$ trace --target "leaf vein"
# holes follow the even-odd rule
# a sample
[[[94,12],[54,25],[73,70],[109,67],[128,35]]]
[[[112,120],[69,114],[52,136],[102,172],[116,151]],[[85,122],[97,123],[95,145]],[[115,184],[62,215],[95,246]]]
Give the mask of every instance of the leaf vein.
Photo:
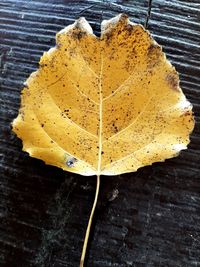
[[[135,119],[136,120],[133,120],[131,124],[130,124],[126,127],[122,129],[118,132],[115,134],[111,136],[107,139],[104,141],[104,143],[112,139],[120,134],[121,134],[136,123],[136,122],[143,114],[146,110],[149,104],[154,96],[152,96],[148,101],[141,112]]]
[[[54,143],[55,144],[63,151],[64,151],[65,154],[67,154],[72,157],[75,158],[81,162],[83,162],[87,164],[87,167],[88,165],[91,169],[96,171],[92,165],[91,165],[87,162],[81,159],[75,155],[72,154],[65,150],[60,144],[61,143],[56,142],[49,134],[50,133],[47,133],[43,127],[42,129],[44,132]],[[40,123],[40,121],[36,113],[34,112],[35,115],[37,120],[38,120],[39,125]]]
[[[69,117],[65,115],[65,119],[66,117],[69,121],[69,122],[82,131],[83,131],[88,134],[96,138],[98,138],[98,136],[93,134],[94,133],[92,133],[88,131],[87,131],[72,120],[70,119],[69,118]],[[58,110],[59,109],[62,114],[62,111],[58,105],[57,104],[54,98],[50,93],[51,92],[46,91],[48,92],[48,94],[56,106]]]

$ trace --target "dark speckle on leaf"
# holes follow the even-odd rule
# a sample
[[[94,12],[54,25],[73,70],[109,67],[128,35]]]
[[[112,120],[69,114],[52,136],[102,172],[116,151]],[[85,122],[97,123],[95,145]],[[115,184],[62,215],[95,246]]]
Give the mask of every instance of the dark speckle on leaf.
[[[178,74],[175,72],[170,74],[169,73],[166,77],[166,80],[172,89],[177,90],[178,90],[179,82]]]
[[[79,30],[79,28],[77,28],[74,32],[73,30],[72,36],[74,39],[78,39],[79,40],[87,34],[88,33]]]

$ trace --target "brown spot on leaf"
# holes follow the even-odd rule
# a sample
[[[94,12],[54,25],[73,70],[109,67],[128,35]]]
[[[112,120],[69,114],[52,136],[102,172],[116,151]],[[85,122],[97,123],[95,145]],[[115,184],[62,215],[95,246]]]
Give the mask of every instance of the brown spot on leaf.
[[[148,48],[147,52],[148,56],[155,53],[157,51],[161,50],[160,46],[154,43],[152,43]]]
[[[152,69],[153,68],[157,65],[158,65],[161,59],[162,51],[161,47],[158,45],[154,43],[153,43],[148,47],[147,52],[148,63],[147,65],[148,69]]]
[[[129,36],[130,35],[131,35],[134,29],[134,27],[130,24],[128,24],[124,27],[125,29]]]
[[[29,89],[29,88],[28,84],[24,83],[24,89]]]
[[[79,29],[75,29],[72,33],[72,37],[75,39],[80,40],[86,35],[87,35],[87,33],[83,31],[82,31],[78,28]]]
[[[191,111],[187,110],[187,111],[183,113],[180,117],[184,117],[191,116]]]
[[[124,13],[122,13],[120,17],[119,21],[124,22],[126,22],[128,18],[128,15]]]
[[[104,40],[105,39],[107,46],[110,42],[111,41],[112,41],[113,34],[114,34],[112,30],[111,32],[111,29],[107,32],[106,33],[104,36]]]
[[[175,72],[169,74],[166,76],[166,80],[170,87],[174,90],[179,91],[179,79],[178,75],[176,71],[173,71]]]

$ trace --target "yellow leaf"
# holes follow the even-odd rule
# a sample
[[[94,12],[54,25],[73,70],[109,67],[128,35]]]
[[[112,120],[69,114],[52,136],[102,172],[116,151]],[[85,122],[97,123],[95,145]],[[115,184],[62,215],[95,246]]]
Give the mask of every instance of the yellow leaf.
[[[81,18],[58,33],[56,37],[56,47],[44,53],[40,61],[40,68],[29,77],[22,92],[21,106],[18,117],[13,121],[13,130],[23,141],[23,150],[27,151],[31,156],[41,159],[48,164],[58,166],[65,170],[85,175],[113,175],[135,171],[141,167],[176,156],[180,150],[185,149],[189,141],[189,135],[193,129],[194,123],[191,104],[187,101],[179,85],[179,78],[175,69],[166,58],[161,48],[141,25],[134,24],[129,21],[126,15],[122,14],[110,20],[102,22],[101,38],[96,37],[87,21]]]
[[[23,140],[23,150],[28,152],[31,156],[41,159],[48,164],[57,166],[65,170],[85,175],[97,175],[97,184],[95,198],[87,229],[80,263],[80,267],[83,267],[90,229],[99,191],[100,175],[113,175],[135,171],[139,168],[178,155],[179,151],[186,148],[189,141],[189,135],[193,129],[194,123],[191,104],[187,101],[179,85],[179,78],[175,69],[166,58],[161,48],[141,25],[134,24],[129,21],[126,15],[122,14],[110,20],[102,22],[101,38],[94,35],[90,26],[83,17],[78,20],[58,33],[56,39],[56,47],[51,49],[43,55],[40,61],[40,68],[29,77],[22,92],[21,105],[18,117],[13,121],[13,131]]]

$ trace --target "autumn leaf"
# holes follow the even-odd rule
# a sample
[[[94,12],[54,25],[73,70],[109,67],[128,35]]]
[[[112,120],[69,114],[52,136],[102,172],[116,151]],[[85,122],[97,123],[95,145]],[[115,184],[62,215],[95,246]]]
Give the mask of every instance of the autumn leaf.
[[[125,15],[120,15],[110,20],[103,21],[101,37],[99,38],[94,35],[90,26],[83,17],[78,20],[58,33],[56,40],[57,46],[44,53],[40,61],[40,68],[29,77],[22,92],[21,108],[18,116],[13,123],[13,130],[23,141],[23,150],[27,151],[31,156],[41,159],[47,163],[60,167],[65,170],[85,175],[93,175],[97,174],[112,175],[135,171],[142,166],[176,156],[181,149],[185,149],[189,141],[189,135],[194,125],[190,103],[186,99],[179,85],[179,79],[176,70],[167,60],[161,48],[141,25],[132,24]]]
[[[57,166],[65,170],[85,175],[113,175],[135,171],[140,167],[164,160],[178,155],[179,151],[186,148],[189,141],[189,136],[194,126],[191,104],[186,99],[179,85],[179,78],[175,69],[166,58],[161,48],[141,25],[134,24],[129,21],[126,15],[122,14],[110,20],[102,21],[101,38],[94,35],[90,26],[85,19],[81,18],[58,33],[56,37],[56,47],[51,49],[42,56],[39,69],[29,77],[22,92],[21,105],[18,117],[13,121],[13,131],[23,140],[23,150],[28,152],[30,156],[42,159],[45,163]]]

